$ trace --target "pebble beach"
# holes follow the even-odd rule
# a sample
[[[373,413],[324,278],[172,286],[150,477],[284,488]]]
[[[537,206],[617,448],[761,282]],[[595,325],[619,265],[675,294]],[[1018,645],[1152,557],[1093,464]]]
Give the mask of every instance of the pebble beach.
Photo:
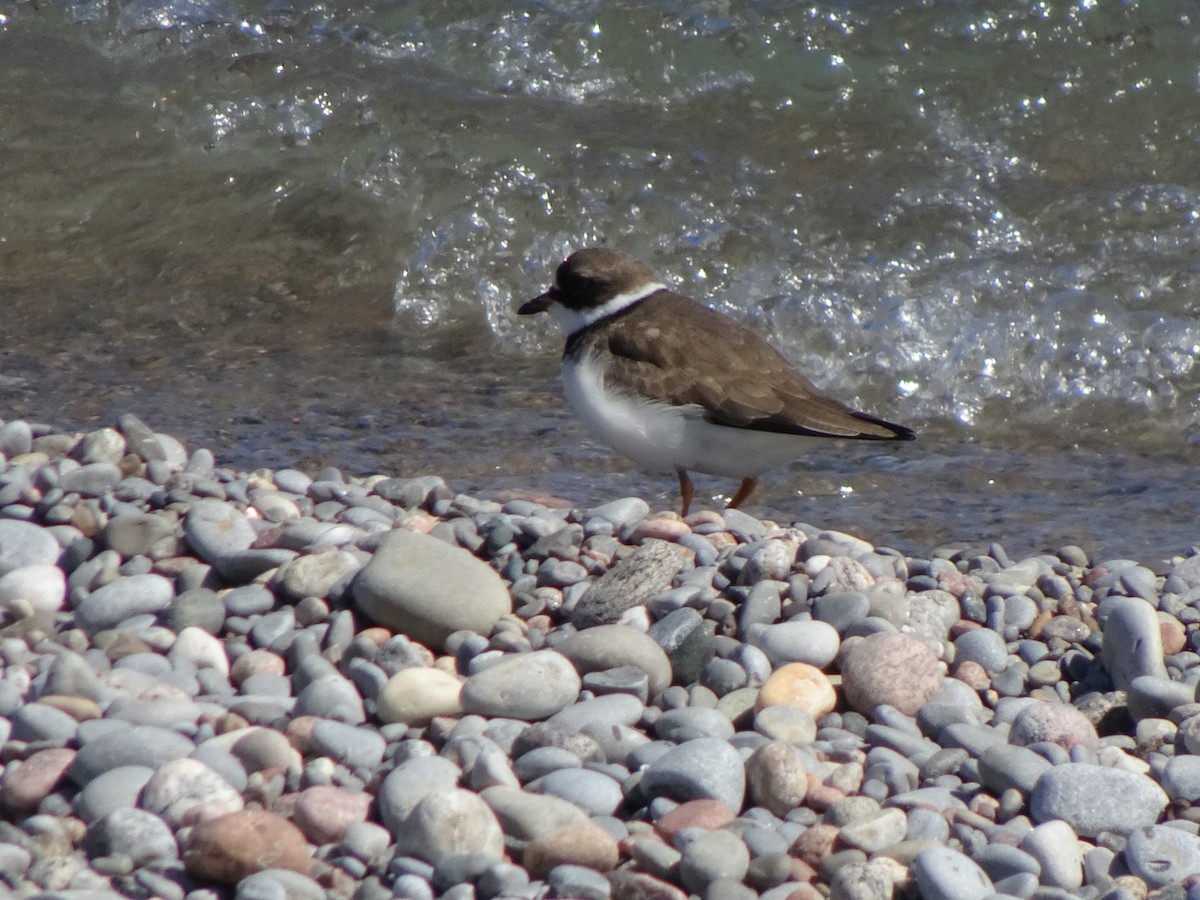
[[[14,419],[0,424],[0,888],[19,898],[214,900],[589,898],[752,900],[1051,898],[1200,899],[1200,547],[1163,560],[1093,559],[1074,545],[1012,559],[1000,544],[935,546],[916,557],[811,523],[766,521],[737,510],[703,509],[685,518],[627,497],[582,510],[566,499],[516,491],[489,497],[461,494],[439,477],[350,476],[335,469],[238,471],[129,415],[84,434]]]

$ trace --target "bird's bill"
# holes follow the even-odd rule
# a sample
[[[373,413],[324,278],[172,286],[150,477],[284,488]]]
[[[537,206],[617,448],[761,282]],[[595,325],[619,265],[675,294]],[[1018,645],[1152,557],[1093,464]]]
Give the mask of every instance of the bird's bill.
[[[544,293],[534,298],[527,301],[520,306],[516,312],[520,315],[527,315],[539,313],[546,311],[557,298],[557,289],[552,287]]]

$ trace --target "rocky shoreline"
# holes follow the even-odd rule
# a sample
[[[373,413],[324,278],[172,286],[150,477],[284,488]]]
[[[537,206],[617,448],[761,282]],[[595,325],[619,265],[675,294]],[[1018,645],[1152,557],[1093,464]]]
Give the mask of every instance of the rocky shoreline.
[[[18,420],[0,423],[0,880],[15,897],[307,898],[771,898],[1200,898],[1200,557],[1195,550],[1163,563],[1090,559],[1078,547],[1013,561],[1000,546],[935,548],[921,559],[806,524],[779,525],[736,511],[698,511],[684,520],[629,497],[584,511],[549,496],[458,496],[439,478],[346,477],[337,470],[237,472],[126,415],[115,426],[80,435]]]

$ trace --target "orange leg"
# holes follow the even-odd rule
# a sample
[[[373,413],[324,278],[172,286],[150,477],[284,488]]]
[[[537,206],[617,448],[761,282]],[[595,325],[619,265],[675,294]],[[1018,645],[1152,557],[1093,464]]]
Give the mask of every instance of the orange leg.
[[[751,494],[757,486],[758,480],[753,477],[748,477],[743,479],[738,490],[729,503],[727,508],[738,508]]]
[[[687,517],[693,495],[693,485],[687,472],[682,468],[677,468],[677,473],[679,481],[681,501],[682,504],[681,515]]]

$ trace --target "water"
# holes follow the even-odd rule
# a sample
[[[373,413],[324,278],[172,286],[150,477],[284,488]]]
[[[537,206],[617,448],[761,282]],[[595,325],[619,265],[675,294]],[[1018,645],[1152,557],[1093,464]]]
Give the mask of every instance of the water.
[[[647,259],[667,281],[758,328],[834,395],[920,431],[914,446],[831,447],[765,479],[751,511],[850,530],[914,553],[945,543],[998,541],[1018,553],[1077,543],[1101,556],[1167,557],[1200,541],[1200,27],[1192,3],[530,3],[91,2],[0,5],[0,414],[92,429],[129,410],[240,467],[336,464],[351,472],[440,473],[462,491],[542,490],[586,504],[633,492],[668,506],[675,479],[638,473],[590,442],[558,396],[558,336],[548,323],[516,319],[514,304],[543,290],[557,261],[578,246],[606,242]],[[706,497],[735,487],[718,479],[697,480]]]

